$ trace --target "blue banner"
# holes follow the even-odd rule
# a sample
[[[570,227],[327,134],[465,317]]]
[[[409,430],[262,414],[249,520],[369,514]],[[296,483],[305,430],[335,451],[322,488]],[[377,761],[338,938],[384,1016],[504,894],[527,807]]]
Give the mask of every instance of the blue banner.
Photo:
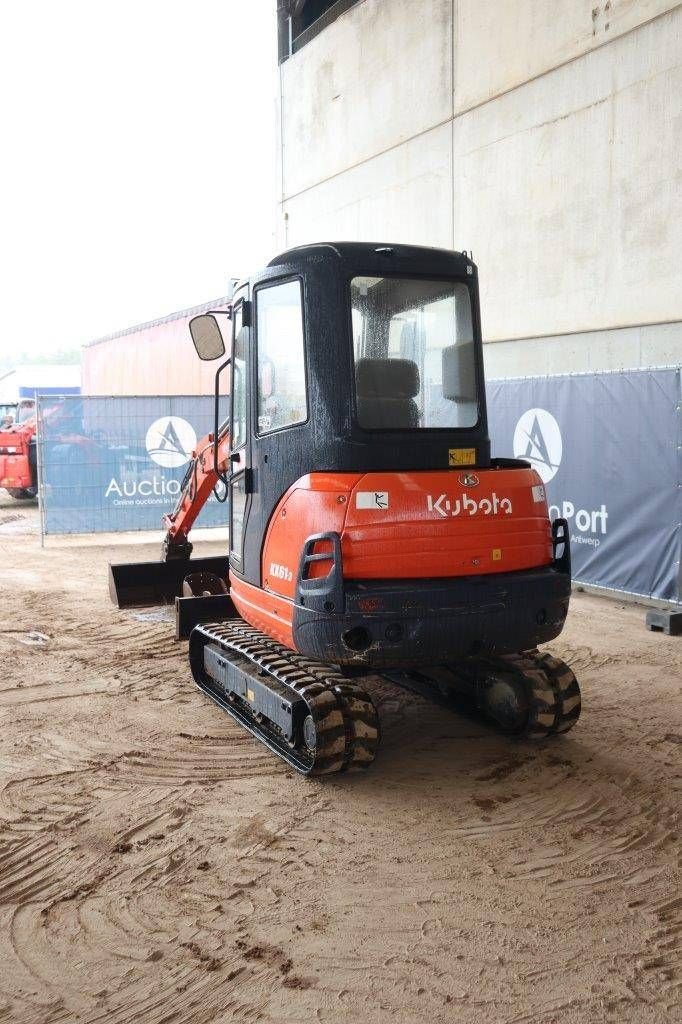
[[[487,388],[489,421],[493,455],[526,459],[537,471],[545,484],[552,518],[564,517],[569,525],[575,581],[668,601],[680,601],[680,552],[682,533],[682,465],[680,401],[680,368],[671,368],[489,381]]]
[[[38,453],[44,531],[48,534],[162,529],[162,515],[174,508],[196,444],[214,428],[214,398],[200,396],[141,397],[41,396],[38,401]],[[228,506],[211,497],[199,516],[196,526],[227,526]],[[221,418],[226,415],[228,402],[225,398]]]
[[[537,470],[546,487],[552,516],[566,518],[570,529],[574,579],[584,583],[668,601],[680,601],[680,549],[682,541],[682,435],[680,368],[673,368],[488,381],[488,409],[493,455],[526,459]],[[162,515],[174,508],[197,441],[214,429],[212,397],[40,397],[38,400],[38,436],[44,530],[47,534],[160,529]],[[199,517],[198,526],[228,525],[228,508],[212,496]]]

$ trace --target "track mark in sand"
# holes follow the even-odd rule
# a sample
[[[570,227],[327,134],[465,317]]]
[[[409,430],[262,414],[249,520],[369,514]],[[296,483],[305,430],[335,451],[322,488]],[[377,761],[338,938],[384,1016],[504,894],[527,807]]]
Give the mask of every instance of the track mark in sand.
[[[47,683],[30,686],[20,685],[0,690],[0,706],[14,706],[24,704],[36,704],[53,701],[77,698],[94,695],[114,695],[120,693],[120,687],[117,681],[100,681],[90,683],[82,682],[76,686],[69,682],[52,684]]]
[[[173,835],[183,824],[184,816],[168,808],[179,800],[179,791],[146,787],[142,794],[132,786],[125,789],[107,788],[100,783],[84,785],[77,772],[61,780],[65,799],[55,799],[48,807],[42,804],[44,788],[27,784],[14,795],[15,811],[21,807],[23,812],[4,831],[4,837],[0,845],[0,904],[22,904],[40,899],[67,900],[91,892],[103,878],[117,871],[116,854],[130,851],[141,852],[148,844],[167,839],[171,845]],[[130,804],[145,806],[146,813],[131,823]]]
[[[648,649],[636,653],[624,646],[614,646],[607,650],[596,650],[586,645],[575,645],[562,639],[557,639],[551,643],[549,650],[556,656],[561,658],[567,662],[576,674],[617,666],[633,667],[652,666],[671,668],[671,664],[667,656],[662,656],[659,662],[653,649]],[[672,658],[672,663],[679,662],[679,653],[675,653]]]
[[[224,737],[198,738],[181,733],[177,736],[182,742],[166,749],[152,752],[144,751],[131,753],[120,759],[116,767],[117,773],[129,780],[144,785],[175,785],[190,783],[208,783],[257,776],[284,776],[287,767],[274,759],[262,744],[235,725],[230,727],[230,733]]]
[[[150,646],[153,642],[166,645],[170,649],[180,650],[184,649],[174,639],[167,623],[148,622],[141,623],[126,617],[104,624],[94,622],[74,625],[68,632],[76,638],[85,642],[92,641],[102,646],[116,645],[122,643],[129,644],[136,648],[144,649]]]
[[[675,993],[679,994],[682,972],[682,896],[675,897],[647,906],[644,899],[633,900],[628,906],[641,910],[653,919],[649,937],[649,943],[652,949],[644,952],[637,960],[635,965],[641,980],[655,992],[662,990],[674,1000],[669,1009],[680,1008]]]
[[[76,769],[26,777],[9,781],[0,793],[0,812],[6,823],[16,832],[33,833],[59,827],[61,823],[74,821],[83,814],[91,801],[90,788],[85,781],[88,776],[104,769],[106,761]]]
[[[0,515],[0,525],[4,525],[10,523],[26,520],[26,517],[20,514],[11,514]]]
[[[277,838],[277,833],[266,826],[263,815],[258,814],[237,826],[232,837],[233,845],[242,850],[271,845]]]
[[[492,765],[480,774],[476,776],[476,781],[495,781],[507,778],[512,774],[522,768],[535,758],[531,757],[527,758],[511,755]]]
[[[621,659],[617,653],[596,652],[593,648],[585,645],[573,645],[559,639],[552,642],[551,647],[551,653],[567,662],[576,674],[581,671],[599,668],[617,664]]]
[[[58,892],[61,886],[60,873],[66,866],[71,851],[59,853],[56,841],[41,835],[37,837],[21,837],[0,843],[0,905],[32,901]]]
[[[255,955],[246,958],[228,941],[236,926],[215,898],[169,890],[138,894],[122,885],[119,891],[45,907],[33,904],[15,909],[2,932],[9,937],[9,948],[0,950],[8,969],[5,987],[11,1006],[13,1023],[43,1020],[46,1008],[57,1003],[68,1012],[68,1019],[111,1024],[131,1024],[138,1021],[148,1024],[194,1024],[200,1020],[248,1020],[254,1015],[254,993],[250,990],[249,1003],[242,1004],[237,987],[263,975],[264,970],[284,976],[288,973],[284,954],[275,962]]]
[[[171,845],[170,853],[175,854],[177,847],[178,833],[182,830],[188,817],[188,808],[182,804],[181,789],[171,790],[160,788],[144,791],[145,807],[145,814],[116,834],[111,852],[118,854],[126,854],[144,851],[148,847],[154,849],[163,844],[166,853]]]

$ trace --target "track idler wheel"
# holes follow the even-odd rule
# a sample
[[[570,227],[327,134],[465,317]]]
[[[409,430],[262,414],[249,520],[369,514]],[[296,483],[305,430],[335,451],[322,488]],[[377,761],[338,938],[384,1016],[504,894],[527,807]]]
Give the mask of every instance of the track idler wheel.
[[[538,650],[501,658],[480,681],[478,696],[479,706],[485,715],[494,722],[502,732],[531,739],[540,739],[569,731],[578,720],[581,709],[580,689],[574,674],[566,663]]]
[[[511,673],[500,673],[487,676],[479,692],[479,706],[487,718],[491,719],[504,734],[521,734],[525,729],[529,720],[530,697],[528,684]]]

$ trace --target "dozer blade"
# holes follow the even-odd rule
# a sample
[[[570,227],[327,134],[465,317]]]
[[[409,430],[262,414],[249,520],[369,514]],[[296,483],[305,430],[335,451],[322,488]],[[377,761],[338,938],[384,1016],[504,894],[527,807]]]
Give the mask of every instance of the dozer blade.
[[[181,595],[185,577],[192,573],[211,573],[224,579],[228,577],[228,556],[216,556],[190,559],[173,559],[166,561],[150,561],[134,563],[109,564],[109,590],[111,599],[119,608],[145,606],[172,602],[174,598]]]

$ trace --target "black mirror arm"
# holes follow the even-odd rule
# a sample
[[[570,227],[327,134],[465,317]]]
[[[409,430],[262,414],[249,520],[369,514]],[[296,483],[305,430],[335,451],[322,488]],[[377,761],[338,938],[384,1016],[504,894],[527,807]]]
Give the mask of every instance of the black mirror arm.
[[[217,477],[227,489],[229,483],[228,477],[221,473],[218,466],[218,449],[219,427],[219,401],[220,397],[219,382],[221,372],[231,364],[231,356],[221,364],[217,369],[215,374],[214,395],[214,433],[213,456],[213,465],[214,471]]]

